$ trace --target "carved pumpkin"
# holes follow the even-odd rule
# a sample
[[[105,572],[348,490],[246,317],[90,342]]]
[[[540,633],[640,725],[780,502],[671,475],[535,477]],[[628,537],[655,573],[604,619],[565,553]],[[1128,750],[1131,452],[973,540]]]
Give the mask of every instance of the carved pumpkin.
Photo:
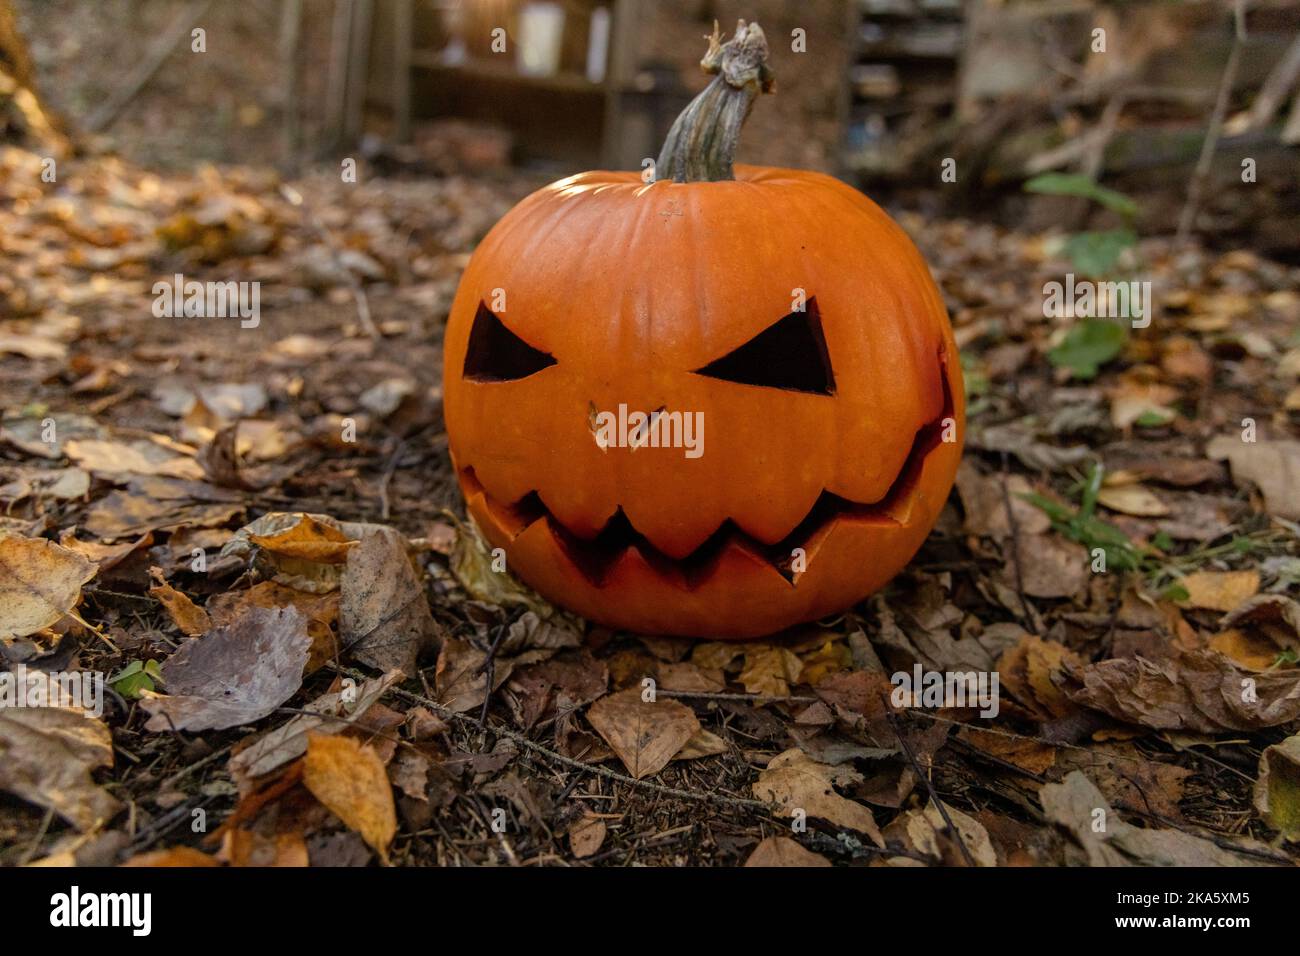
[[[754,98],[770,84],[761,29],[743,24],[725,45],[715,35],[703,66],[719,75],[676,121],[651,184],[634,172],[589,172],[558,181],[523,200],[484,238],[464,272],[446,330],[444,400],[450,449],[469,512],[492,546],[504,549],[509,569],[547,598],[592,620],[638,632],[739,638],[757,636],[845,609],[878,588],[905,566],[930,531],[955,479],[964,427],[963,388],[956,349],[941,297],[913,243],[878,206],[844,183],[812,172],[730,165],[737,134]]]

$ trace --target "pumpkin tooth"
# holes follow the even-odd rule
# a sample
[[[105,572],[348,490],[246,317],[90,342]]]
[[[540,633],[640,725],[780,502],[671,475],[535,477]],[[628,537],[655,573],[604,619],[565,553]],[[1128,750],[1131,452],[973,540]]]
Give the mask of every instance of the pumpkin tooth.
[[[717,572],[719,565],[730,555],[742,553],[773,568],[793,588],[839,521],[907,527],[920,497],[917,492],[927,460],[942,443],[944,430],[955,409],[945,367],[941,376],[944,401],[940,415],[917,431],[905,462],[886,493],[879,501],[859,504],[824,489],[803,519],[780,541],[768,545],[754,538],[729,517],[702,543],[683,557],[668,556],[636,529],[621,506],[593,538],[574,533],[551,512],[536,489],[511,503],[502,503],[487,492],[471,466],[458,472],[466,501],[479,501],[498,531],[511,541],[542,520],[559,550],[592,586],[604,587],[619,566],[631,561],[652,571],[660,579],[687,591],[699,591]],[[803,550],[803,570],[795,570],[795,550]],[[941,368],[946,356],[940,355]]]

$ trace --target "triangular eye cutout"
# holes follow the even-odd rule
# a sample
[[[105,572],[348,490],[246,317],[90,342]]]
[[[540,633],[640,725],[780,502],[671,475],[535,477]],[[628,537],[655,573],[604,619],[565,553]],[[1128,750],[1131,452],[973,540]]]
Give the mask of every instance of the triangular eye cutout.
[[[531,346],[504,325],[498,317],[481,302],[471,330],[464,365],[463,374],[466,379],[479,382],[499,382],[521,379],[557,363],[554,357]]]
[[[824,395],[834,395],[835,383],[815,297],[807,301],[805,311],[790,313],[732,352],[697,370],[698,374],[741,384],[784,389]]]

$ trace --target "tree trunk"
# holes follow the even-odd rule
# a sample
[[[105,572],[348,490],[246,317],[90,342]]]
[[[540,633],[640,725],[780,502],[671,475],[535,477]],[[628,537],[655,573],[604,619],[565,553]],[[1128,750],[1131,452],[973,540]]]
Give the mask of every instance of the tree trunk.
[[[48,112],[34,88],[34,72],[26,44],[18,30],[17,17],[10,0],[0,0],[0,141],[9,140],[50,155],[61,157],[70,153],[70,144],[61,129],[61,124]]]

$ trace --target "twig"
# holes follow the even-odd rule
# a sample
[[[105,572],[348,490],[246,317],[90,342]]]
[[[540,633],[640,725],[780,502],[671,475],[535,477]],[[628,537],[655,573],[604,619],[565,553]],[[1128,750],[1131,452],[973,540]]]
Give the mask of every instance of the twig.
[[[922,770],[913,750],[898,726],[896,717],[888,699],[882,695],[881,699],[886,717],[896,737],[916,776],[925,784],[931,800],[935,805],[947,828],[952,834],[968,866],[974,868],[978,865],[965,843],[960,832],[953,822],[945,805],[941,800],[928,774]]]
[[[484,730],[488,730],[487,723],[488,712],[492,696],[495,673],[495,658],[499,648],[507,632],[507,624],[503,623],[497,626],[497,632],[479,669],[486,674],[485,691],[479,718],[479,723]]]
[[[1006,512],[1010,534],[1014,575],[1018,597],[1027,628],[1033,635],[1038,636],[1039,633],[1035,617],[1030,608],[1024,591],[1022,567],[1019,544],[1019,532],[1018,521],[1012,508],[1007,482],[1008,466],[1008,456],[1004,450],[1001,455],[1001,488],[1003,503]]]
[[[385,521],[389,520],[390,514],[390,503],[388,493],[389,486],[397,468],[399,460],[408,445],[403,439],[398,442],[397,446],[387,464],[381,479],[379,491],[381,504],[381,519]]]
[[[174,785],[195,771],[227,754],[235,746],[231,744],[213,752],[181,769],[163,781],[157,788],[160,793],[171,789]]]
[[[1235,0],[1233,9],[1235,28],[1233,45],[1223,72],[1208,130],[1189,188],[1187,198],[1181,213],[1175,239],[1177,246],[1185,242],[1192,228],[1200,205],[1205,183],[1209,175],[1237,73],[1246,36],[1245,23],[1245,0]]]
[[[754,694],[676,691],[664,690],[660,689],[655,692],[659,695],[672,698],[695,699],[725,702],[756,703],[804,703],[811,704],[816,703],[821,699],[814,696],[785,695],[787,696]]]

